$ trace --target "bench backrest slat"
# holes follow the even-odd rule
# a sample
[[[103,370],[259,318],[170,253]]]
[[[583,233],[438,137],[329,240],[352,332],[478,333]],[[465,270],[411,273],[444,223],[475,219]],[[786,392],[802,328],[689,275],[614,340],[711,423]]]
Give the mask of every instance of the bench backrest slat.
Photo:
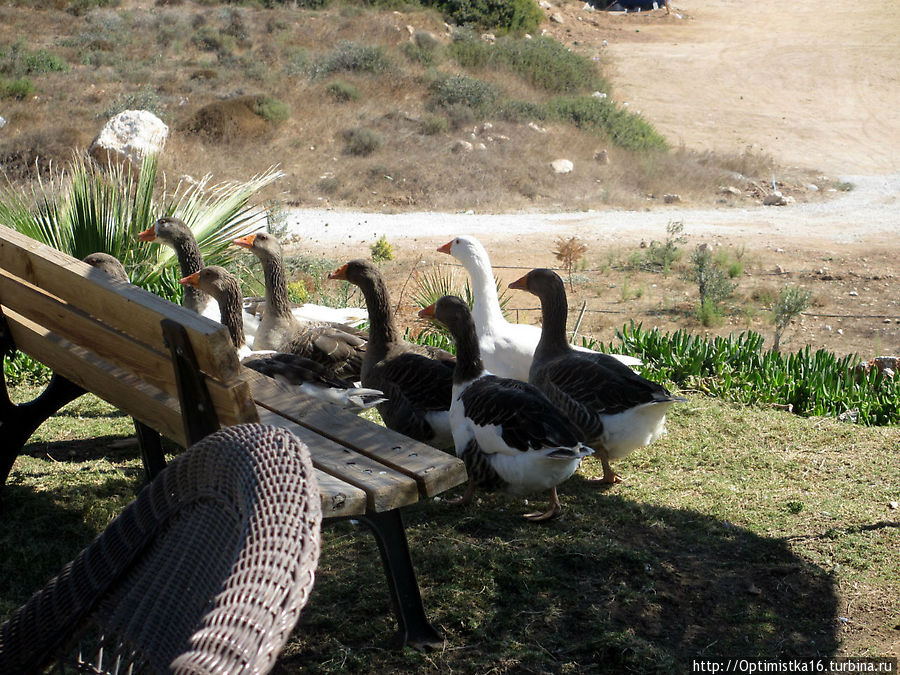
[[[239,364],[226,329],[217,323],[132,285],[113,281],[104,273],[59,251],[8,228],[0,225],[0,268],[66,303],[75,305],[84,313],[101,318],[113,328],[148,345],[160,353],[166,353],[160,321],[164,317],[171,318],[186,328],[201,370],[217,380],[226,381],[238,377]],[[63,332],[62,337],[71,338]]]

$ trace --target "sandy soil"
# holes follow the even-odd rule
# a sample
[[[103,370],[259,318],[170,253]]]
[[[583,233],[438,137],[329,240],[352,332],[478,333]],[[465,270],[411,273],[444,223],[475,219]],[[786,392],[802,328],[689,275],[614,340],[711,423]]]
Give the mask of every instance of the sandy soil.
[[[315,210],[291,211],[288,227],[303,238],[303,248],[339,260],[369,255],[369,246],[383,234],[395,246],[399,261],[388,269],[397,288],[407,280],[414,265],[449,261],[433,249],[461,232],[476,235],[486,244],[496,269],[559,265],[552,252],[559,237],[577,236],[588,245],[587,266],[601,269],[575,295],[598,315],[584,327],[600,339],[611,340],[613,328],[631,318],[666,329],[691,328],[692,289],[670,277],[666,281],[623,268],[625,259],[651,240],[663,240],[667,222],[682,221],[688,238],[685,249],[704,241],[746,259],[734,315],[714,332],[748,329],[771,333],[757,299],[787,283],[796,283],[813,291],[814,307],[797,325],[790,349],[806,344],[867,356],[900,351],[900,305],[895,274],[900,230],[900,73],[895,56],[900,49],[900,4],[859,0],[851,5],[810,0],[741,2],[733,0],[676,3],[668,16],[664,10],[627,15],[588,11],[581,2],[562,2],[546,12],[560,14],[564,22],[545,22],[544,29],[573,47],[605,58],[617,98],[642,112],[670,138],[691,148],[738,152],[749,146],[772,155],[780,165],[809,167],[853,184],[853,189],[822,201],[778,207],[665,208],[571,213],[461,214],[432,213],[384,214]],[[639,298],[629,298],[622,285],[641,289]],[[534,321],[537,316],[524,312],[519,320]],[[502,279],[520,271],[499,272]]]

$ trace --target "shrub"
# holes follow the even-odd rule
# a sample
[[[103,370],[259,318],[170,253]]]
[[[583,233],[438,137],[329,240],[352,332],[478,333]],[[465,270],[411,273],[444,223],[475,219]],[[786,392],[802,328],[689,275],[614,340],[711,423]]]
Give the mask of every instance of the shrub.
[[[109,118],[125,110],[145,110],[151,112],[159,117],[164,118],[164,107],[159,94],[149,86],[137,92],[119,94],[114,100],[112,104],[103,111],[102,116]]]
[[[389,71],[393,65],[382,47],[361,45],[351,42],[343,41],[338,43],[334,50],[324,57],[314,68],[314,75],[322,75],[337,72],[365,72],[377,75]]]
[[[543,20],[543,14],[534,0],[424,0],[423,4],[435,6],[447,17],[459,25],[472,25],[487,29],[498,30],[506,32],[534,32]]]
[[[811,294],[809,290],[803,290],[796,286],[791,285],[783,288],[779,293],[773,305],[772,317],[775,328],[773,345],[772,349],[778,352],[783,334],[789,323],[808,308]]]
[[[731,295],[738,284],[729,280],[727,272],[715,261],[709,248],[701,245],[696,247],[690,257],[690,265],[682,276],[687,281],[696,283],[699,291],[699,300],[700,306],[698,312],[700,316],[712,316],[717,310],[719,303]]]
[[[667,276],[671,270],[671,265],[681,258],[682,254],[678,244],[686,242],[687,238],[683,233],[684,223],[680,221],[670,221],[667,225],[666,230],[667,234],[665,242],[661,244],[652,240],[640,266],[648,270],[661,272]]]
[[[555,97],[548,102],[548,110],[551,116],[573,123],[580,128],[593,129],[603,132],[616,144],[626,149],[636,151],[668,151],[668,143],[654,128],[650,123],[640,116],[618,107],[611,101],[591,96],[579,96],[577,97]]]
[[[317,183],[317,187],[319,191],[325,194],[332,194],[336,193],[340,186],[340,181],[336,178],[332,176],[327,176],[320,179]]]
[[[448,107],[456,105],[461,105],[483,114],[499,96],[499,91],[495,86],[487,82],[461,75],[438,78],[430,84],[430,92],[431,96],[429,104],[431,108]]]
[[[18,76],[46,74],[52,72],[68,72],[71,67],[60,57],[43,49],[32,51],[28,50],[23,40],[19,40],[4,51],[0,51],[0,73]]]
[[[287,284],[288,298],[292,303],[303,304],[307,302],[309,298],[309,294],[305,284],[302,280],[295,280]]]
[[[427,113],[421,117],[420,124],[422,133],[426,135],[436,135],[444,133],[449,129],[449,123],[447,118],[442,116]]]
[[[341,80],[334,80],[327,84],[325,88],[326,93],[336,101],[341,102],[345,102],[358,100],[361,96],[361,92],[356,86]]]
[[[377,263],[386,261],[393,260],[394,256],[393,247],[387,240],[385,235],[382,235],[370,248],[372,260]]]
[[[538,120],[546,120],[548,114],[546,107],[538,103],[509,99],[503,99],[496,102],[493,107],[492,113],[496,118],[512,122],[518,122]]]
[[[430,33],[426,31],[417,31],[413,37],[413,41],[408,43],[404,43],[401,48],[402,53],[411,61],[419,63],[426,67],[431,67],[437,64],[441,59],[440,44],[436,38]]]
[[[597,90],[606,91],[609,86],[598,71],[593,61],[582,55],[571,51],[552,38],[540,37],[532,39],[504,38],[493,44],[487,43],[472,31],[460,30],[454,32],[449,51],[460,65],[468,69],[484,69],[505,70],[515,73],[534,87],[557,93],[574,93]]]
[[[230,54],[233,50],[235,46],[235,40],[232,36],[224,34],[223,32],[213,26],[203,25],[195,32],[190,41],[199,49],[203,51],[214,52],[218,54]]]
[[[290,115],[290,111],[287,105],[279,99],[265,95],[258,96],[253,107],[253,112],[268,122],[274,125],[280,124],[288,119]]]
[[[9,358],[3,361],[3,373],[8,386],[17,386],[22,384],[41,385],[49,382],[52,371],[44,365],[22,352],[17,351]]]
[[[355,128],[353,129],[345,130],[342,135],[346,144],[344,150],[345,153],[359,156],[366,156],[371,154],[381,146],[381,138],[375,131],[364,128]]]
[[[13,98],[18,100],[22,100],[34,94],[35,88],[31,80],[26,77],[21,77],[10,81],[0,81],[0,97],[5,98]]]

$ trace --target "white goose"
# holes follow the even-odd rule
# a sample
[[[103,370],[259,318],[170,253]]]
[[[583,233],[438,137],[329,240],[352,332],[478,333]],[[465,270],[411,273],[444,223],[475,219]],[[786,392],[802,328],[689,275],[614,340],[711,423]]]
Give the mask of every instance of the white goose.
[[[465,494],[456,503],[470,502],[475,486],[488,489],[501,488],[515,495],[550,490],[550,508],[546,512],[526,514],[526,518],[533,521],[547,520],[558,516],[562,509],[556,487],[573,474],[583,458],[594,451],[578,442],[577,431],[536,387],[516,379],[497,377],[484,370],[472,315],[466,303],[454,296],[445,296],[418,314],[424,318],[435,318],[449,328],[457,347],[457,359],[454,371],[450,418],[456,454],[464,460],[469,476],[469,484]]]
[[[528,381],[528,375],[534,353],[541,336],[541,330],[539,326],[509,322],[504,318],[497,292],[495,280],[487,252],[478,240],[471,236],[458,236],[436,250],[455,257],[468,272],[472,283],[473,305],[472,309],[482,358],[486,369],[496,375]],[[625,355],[612,356],[628,366],[641,365],[641,360]],[[589,352],[593,351],[576,346],[575,349]]]
[[[565,337],[567,302],[563,280],[550,269],[535,269],[511,284],[510,288],[529,291],[540,299],[542,310],[542,336],[534,355],[529,381],[540,389],[578,429],[580,440],[595,449],[601,458],[604,474],[598,483],[615,483],[621,480],[608,463],[611,458],[622,458],[634,450],[648,445],[665,433],[665,415],[674,403],[687,401],[681,397],[671,395],[664,387],[639,375],[609,355],[593,352],[575,351]]]
[[[310,359],[294,354],[269,351],[252,351],[245,342],[242,323],[240,319],[241,303],[240,287],[236,278],[221,266],[209,266],[180,280],[183,286],[204,291],[214,298],[219,306],[223,323],[228,329],[242,365],[268,376],[296,390],[353,411],[359,411],[372,407],[386,400],[381,391],[355,387],[351,382],[339,377],[325,366]]]

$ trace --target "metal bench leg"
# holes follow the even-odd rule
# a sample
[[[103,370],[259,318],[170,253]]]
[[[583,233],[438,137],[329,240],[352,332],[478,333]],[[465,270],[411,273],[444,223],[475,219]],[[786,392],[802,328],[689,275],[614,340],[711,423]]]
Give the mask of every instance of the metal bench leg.
[[[134,418],[133,420],[135,429],[143,463],[146,481],[149,483],[165,468],[166,463],[162,447],[160,434],[155,430]]]
[[[10,400],[6,384],[5,377],[0,376],[0,432],[2,440],[0,454],[0,485],[5,484],[16,458],[34,431],[46,420],[60,409],[86,392],[81,387],[54,373],[46,389],[36,398],[26,403],[15,405]]]
[[[417,648],[440,647],[445,643],[439,632],[431,626],[426,617],[417,580],[411,559],[404,527],[399,508],[381,513],[369,513],[355,518],[366,524],[372,529],[378,543],[399,625],[398,638],[402,645],[409,645]]]

